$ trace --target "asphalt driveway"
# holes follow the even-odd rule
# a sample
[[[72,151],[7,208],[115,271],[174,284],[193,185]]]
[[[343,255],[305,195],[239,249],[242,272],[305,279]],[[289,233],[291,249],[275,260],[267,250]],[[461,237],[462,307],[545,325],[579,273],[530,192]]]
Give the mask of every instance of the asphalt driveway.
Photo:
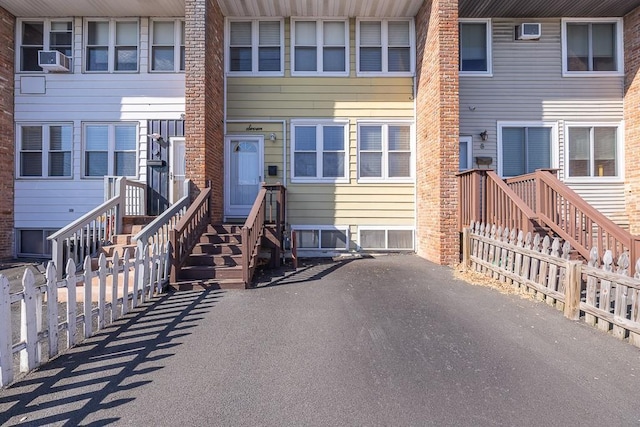
[[[0,393],[0,425],[52,425],[316,426],[356,425],[560,425],[567,426],[640,424],[640,350],[579,322],[567,321],[558,311],[545,305],[453,279],[451,270],[409,255],[309,264],[293,274],[263,280],[257,290],[189,292],[164,295],[122,321]]]

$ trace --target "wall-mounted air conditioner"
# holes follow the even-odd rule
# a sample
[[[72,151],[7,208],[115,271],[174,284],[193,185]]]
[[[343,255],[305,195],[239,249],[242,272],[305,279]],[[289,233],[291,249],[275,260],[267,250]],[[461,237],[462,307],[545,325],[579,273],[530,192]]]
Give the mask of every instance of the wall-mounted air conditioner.
[[[517,34],[516,38],[519,40],[536,40],[540,39],[541,35],[541,23],[523,23],[517,26]]]
[[[70,71],[70,58],[58,51],[38,51],[38,64],[43,70],[57,72],[66,72]]]

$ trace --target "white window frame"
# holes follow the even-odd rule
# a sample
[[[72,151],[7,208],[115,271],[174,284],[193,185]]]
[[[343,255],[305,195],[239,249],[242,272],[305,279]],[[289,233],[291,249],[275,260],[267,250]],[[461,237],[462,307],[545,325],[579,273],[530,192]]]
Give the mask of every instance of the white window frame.
[[[473,165],[473,137],[468,135],[459,135],[459,144],[464,141],[467,145],[466,149],[467,153],[467,163],[465,167],[458,169],[461,171],[472,169]]]
[[[69,58],[73,59],[74,42],[74,22],[72,18],[59,18],[51,19],[37,18],[35,19],[23,18],[16,21],[16,36],[15,69],[17,73],[44,73],[44,70],[35,70],[31,71],[25,70],[26,71],[21,70],[22,56],[23,22],[43,22],[43,45],[42,50],[52,50],[50,42],[51,24],[55,22],[60,22],[71,23],[71,54]],[[72,66],[68,72],[73,72],[73,68]]]
[[[86,175],[86,128],[89,126],[108,126],[108,138],[107,157],[108,161],[107,176],[115,176],[115,128],[119,126],[135,127],[136,142],[135,157],[136,155],[135,166],[135,175],[127,176],[127,178],[137,179],[139,175],[140,151],[140,126],[139,122],[82,122],[82,144],[81,177],[84,179],[103,179],[103,176],[98,176]]]
[[[624,41],[623,18],[563,18],[561,30],[562,48],[562,77],[601,77],[624,76]],[[572,23],[616,23],[616,65],[617,71],[569,71],[567,57],[567,24]]]
[[[296,17],[290,19],[290,36],[291,40],[290,51],[290,66],[292,76],[325,76],[329,77],[336,76],[349,76],[350,72],[350,24],[349,19],[337,17],[333,18],[331,17],[314,19],[309,17]],[[343,22],[345,29],[345,71],[338,72],[328,71],[329,72],[322,71],[323,67],[324,33],[324,22]],[[295,66],[295,51],[296,47],[295,34],[295,24],[297,21],[310,22],[312,21],[316,23],[316,52],[317,58],[316,63],[317,67],[316,71],[296,71]]]
[[[503,145],[502,136],[504,127],[526,128],[537,127],[551,128],[551,143],[550,152],[551,150],[550,168],[554,169],[559,167],[559,155],[558,132],[558,122],[542,121],[523,122],[499,121],[497,124],[497,158],[499,175],[504,178],[508,178],[510,176],[505,176],[503,172],[504,159],[503,158]]]
[[[565,181],[572,183],[593,183],[595,179],[599,183],[619,183],[624,182],[625,177],[624,138],[624,122],[565,122],[564,129],[564,165],[563,169]],[[601,127],[616,128],[616,150],[617,176],[612,176],[600,177],[596,175],[591,176],[575,177],[570,176],[569,171],[569,129],[573,127],[592,128]],[[590,139],[590,152],[589,161],[591,162],[593,158],[593,138]]]
[[[325,252],[348,251],[350,246],[350,226],[330,225],[291,225],[291,231],[318,231],[318,245],[316,248],[304,247],[299,247],[299,239],[297,247],[299,251],[309,251],[316,252],[320,251]],[[346,239],[345,247],[333,248],[326,248],[322,247],[322,231],[335,231],[344,232]]]
[[[40,258],[44,257],[51,256],[51,241],[47,239],[58,230],[54,229],[50,229],[46,228],[42,229],[34,228],[15,228],[15,235],[16,236],[15,243],[15,251],[16,255],[20,257],[31,258]],[[43,253],[39,253],[23,252],[21,251],[23,244],[22,231],[37,231],[41,233],[43,240],[42,240],[44,251]]]
[[[15,173],[16,179],[25,180],[66,180],[73,179],[74,150],[73,149],[73,133],[74,131],[72,122],[21,122],[16,124],[16,132]],[[71,149],[67,152],[70,152],[70,171],[69,175],[57,176],[49,176],[49,154],[52,152],[65,152],[60,150],[51,150],[50,143],[50,127],[65,126],[71,128]],[[22,150],[22,131],[23,127],[42,127],[42,150],[40,150],[42,158],[41,175],[37,176],[21,176],[21,152],[29,150]]]
[[[83,43],[83,71],[86,73],[96,74],[113,73],[138,73],[140,69],[141,47],[140,38],[141,40],[141,29],[140,20],[136,18],[85,18],[83,25],[84,38]],[[134,22],[137,24],[136,65],[136,70],[116,70],[116,30],[118,22]],[[109,39],[107,47],[108,63],[107,70],[89,70],[88,67],[88,27],[90,22],[109,22]],[[94,45],[98,47],[103,45]]]
[[[356,22],[356,70],[357,76],[396,77],[411,77],[415,75],[415,64],[416,60],[415,55],[416,47],[415,36],[414,18],[391,18],[385,19],[363,18],[358,18]],[[409,37],[410,43],[409,47],[410,55],[410,72],[402,72],[388,71],[388,53],[390,48],[388,38],[388,26],[389,22],[409,22]],[[361,47],[360,40],[360,27],[362,22],[381,22],[381,39],[382,58],[381,71],[360,71],[360,51]]]
[[[350,125],[349,120],[338,119],[334,120],[328,119],[320,120],[298,119],[293,119],[291,122],[290,158],[291,176],[291,183],[349,183],[350,146],[349,131]],[[344,176],[335,178],[331,177],[325,178],[321,176],[322,172],[322,157],[323,151],[321,146],[322,142],[322,129],[326,126],[342,126],[344,131]],[[316,127],[316,177],[295,177],[295,130],[297,126]]]
[[[371,251],[369,252],[378,251],[415,251],[415,227],[411,226],[358,226],[357,239],[358,251]],[[362,238],[362,231],[385,231],[385,248],[364,248],[361,246]],[[412,231],[412,246],[409,248],[389,248],[389,231]]]
[[[416,160],[415,127],[413,121],[405,120],[357,120],[357,171],[358,183],[415,183],[415,158]],[[382,126],[382,177],[360,177],[360,156],[361,152],[360,147],[360,130],[361,126]],[[410,130],[410,177],[389,177],[388,146],[388,126],[408,126]]]
[[[463,19],[459,19],[459,26],[466,23],[484,23],[486,26],[486,38],[487,44],[486,48],[487,64],[487,71],[465,71],[461,69],[462,60],[461,55],[461,46],[459,49],[459,57],[460,69],[459,74],[465,76],[474,76],[493,77],[492,60],[492,19],[468,18]]]
[[[185,69],[181,67],[182,61],[182,52],[185,47],[182,43],[185,41],[185,37],[183,37],[185,29],[185,20],[178,18],[152,18],[149,29],[149,40],[150,38],[148,65],[149,72],[154,73],[184,73]],[[173,46],[174,54],[174,70],[153,70],[153,58],[154,48],[159,47],[168,47],[171,45],[156,45],[154,39],[154,25],[159,22],[165,23],[170,22],[174,24],[174,42]]]
[[[228,76],[282,76],[284,75],[285,62],[284,19],[280,18],[248,19],[225,18],[225,69]],[[259,71],[259,51],[260,45],[259,28],[260,22],[279,22],[280,26],[280,71]],[[231,55],[231,22],[251,22],[251,41],[252,71],[231,71],[231,65],[230,61]]]

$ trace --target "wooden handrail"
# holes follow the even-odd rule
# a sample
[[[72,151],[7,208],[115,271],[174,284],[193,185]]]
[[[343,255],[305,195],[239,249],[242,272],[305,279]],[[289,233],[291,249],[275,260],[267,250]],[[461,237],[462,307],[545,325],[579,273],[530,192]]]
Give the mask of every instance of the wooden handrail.
[[[485,205],[484,190],[486,183],[486,177],[487,169],[471,169],[457,173],[459,190],[458,217],[458,228],[461,233],[473,221],[486,222],[486,210]]]
[[[180,269],[197,243],[210,221],[210,203],[211,188],[205,188],[196,198],[182,218],[178,222],[169,234],[173,252],[172,256],[170,280],[174,284],[177,280],[177,276]]]
[[[493,171],[487,171],[487,177],[486,194],[487,222],[493,224],[499,224],[510,229],[518,229],[527,232],[533,232],[536,224],[537,216],[535,212],[525,204],[511,188]]]
[[[257,263],[257,259],[259,255],[261,243],[261,239],[264,231],[264,226],[266,207],[266,202],[267,188],[262,187],[258,194],[247,219],[242,229],[243,276],[243,280],[246,287],[250,286]]]

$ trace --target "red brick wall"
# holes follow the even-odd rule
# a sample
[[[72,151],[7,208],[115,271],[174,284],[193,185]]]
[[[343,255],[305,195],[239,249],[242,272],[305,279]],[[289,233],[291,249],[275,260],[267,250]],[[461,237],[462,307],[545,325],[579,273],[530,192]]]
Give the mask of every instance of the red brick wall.
[[[418,255],[440,264],[453,264],[459,261],[459,235],[457,229],[457,218],[458,190],[455,174],[458,170],[459,142],[458,27],[458,0],[426,0],[416,18],[417,40],[417,246]]]
[[[223,121],[224,117],[224,50],[224,18],[216,0],[186,0],[185,6],[186,90],[186,110],[185,127],[187,178],[192,179],[197,188],[203,188],[210,182],[213,191],[212,204],[212,222],[222,221],[223,213],[224,161],[223,147],[224,137]]]
[[[15,18],[0,7],[0,46],[4,46],[0,51],[0,162],[3,166],[0,170],[0,212],[0,259],[13,258],[14,241],[13,237],[14,217],[13,213],[14,201],[14,148],[15,144],[14,129],[14,50]]]
[[[626,182],[625,189],[627,214],[629,215],[630,231],[635,234],[640,234],[640,168],[637,167],[640,163],[640,7],[635,9],[624,18],[625,81],[624,115],[625,125],[625,178]]]

